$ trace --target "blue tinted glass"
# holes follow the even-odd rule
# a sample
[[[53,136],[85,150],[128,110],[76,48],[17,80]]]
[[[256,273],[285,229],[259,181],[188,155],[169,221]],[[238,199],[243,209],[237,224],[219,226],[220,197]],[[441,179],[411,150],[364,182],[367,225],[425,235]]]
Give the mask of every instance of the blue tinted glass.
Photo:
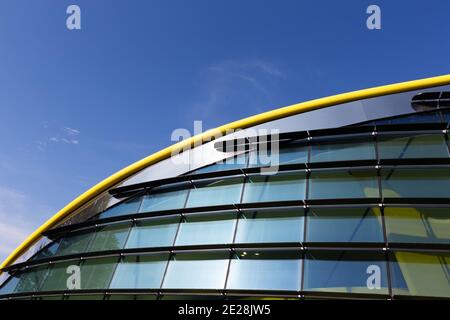
[[[250,167],[273,166],[280,165],[293,164],[304,163],[308,162],[308,146],[305,145],[305,143],[289,143],[291,144],[279,146],[278,152],[268,148],[250,152],[249,165]]]
[[[405,207],[385,207],[384,212],[386,223],[386,229],[389,242],[412,243],[425,243],[450,244],[450,208],[441,208]]]
[[[131,223],[127,222],[128,223],[123,223],[104,226],[98,228],[93,239],[90,244],[88,251],[95,252],[95,251],[118,250],[123,248],[130,229]]]
[[[281,209],[269,209],[251,210],[245,211],[239,220],[237,230],[235,243],[260,243],[283,242],[302,242],[303,238],[303,208],[287,209],[279,208]]]
[[[185,217],[185,221],[181,223],[179,232],[176,241],[176,245],[189,245],[212,244],[225,244],[232,243],[234,230],[236,221],[236,213],[226,213],[215,214],[187,215]]]
[[[245,186],[244,192],[243,203],[277,201],[292,200],[300,200],[305,199],[306,175],[304,172],[298,172],[294,173],[280,173],[276,175],[257,175],[251,176]]]
[[[371,136],[341,136],[339,137],[314,138],[313,140],[311,152],[311,162],[327,162],[351,160],[366,160],[375,159],[375,146]]]
[[[211,253],[194,253],[176,254],[174,258],[170,261],[164,281],[163,288],[169,289],[173,288],[186,289],[223,289],[225,285],[225,279],[227,271],[229,259],[229,252],[221,252],[217,253],[213,252]]]
[[[239,251],[232,260],[230,266],[230,270],[227,285],[228,289],[265,290],[294,290],[296,291],[300,289],[301,273],[301,254],[297,252]]]
[[[309,198],[314,199],[357,198],[379,197],[379,193],[377,177],[375,171],[348,170],[346,171],[315,171],[311,173],[310,179]]]
[[[31,260],[35,260],[47,258],[55,255],[57,250],[59,246],[59,241],[57,241],[52,243],[51,243],[48,245],[44,247],[44,248],[31,258]]]
[[[382,177],[383,197],[399,197],[418,198],[427,197],[434,198],[439,197],[446,198],[450,197],[450,190],[449,186],[450,176],[450,170],[446,168],[407,169],[402,169],[394,168],[390,169],[386,168],[381,171]]]
[[[450,253],[418,252],[396,251],[390,255],[392,275],[392,289],[394,294],[403,295],[441,297],[450,297],[450,284],[449,279]]]
[[[334,251],[332,252],[320,252],[307,254],[304,267],[304,291],[312,291],[357,293],[388,294],[386,264],[383,254]]]
[[[307,228],[307,242],[383,242],[382,232],[381,213],[379,208],[311,208],[308,213]]]
[[[102,213],[98,216],[99,219],[119,216],[131,214],[136,213],[138,212],[142,199],[142,197],[138,197],[131,199],[113,206]]]
[[[195,207],[220,205],[240,203],[240,200],[243,178],[229,178],[227,179],[203,180],[194,182],[194,186],[191,190],[186,207]]]
[[[163,210],[167,210],[183,208],[189,191],[187,184],[181,183],[180,184],[168,186],[157,187],[151,190],[144,198],[140,212],[147,212]]]
[[[137,248],[158,247],[173,246],[174,239],[180,219],[179,217],[170,217],[168,218],[156,218],[152,219],[138,220],[133,228],[132,228],[130,236],[127,242],[126,248]]]
[[[247,154],[243,154],[235,157],[228,158],[215,164],[204,167],[191,172],[192,174],[196,174],[212,172],[230,170],[235,169],[246,168],[247,166]]]
[[[68,255],[77,254],[85,252],[90,241],[94,234],[94,229],[89,229],[89,230],[78,232],[68,235],[61,240],[59,247],[56,253],[59,256],[64,255]]]
[[[379,155],[381,159],[392,159],[415,158],[444,158],[449,156],[448,147],[443,134],[424,134],[413,136],[397,135],[386,136],[382,135],[378,138],[378,145]]]
[[[387,119],[382,119],[374,121],[376,125],[383,125],[398,124],[431,123],[440,123],[441,119],[438,112],[428,112],[424,113],[415,113],[403,116],[396,117]]]
[[[110,288],[117,289],[156,289],[160,288],[163,276],[167,263],[168,255],[147,255],[143,256],[125,256],[118,266],[111,284]]]
[[[0,295],[4,295],[13,293],[19,281],[19,278],[17,277],[11,276],[7,281],[0,289]]]

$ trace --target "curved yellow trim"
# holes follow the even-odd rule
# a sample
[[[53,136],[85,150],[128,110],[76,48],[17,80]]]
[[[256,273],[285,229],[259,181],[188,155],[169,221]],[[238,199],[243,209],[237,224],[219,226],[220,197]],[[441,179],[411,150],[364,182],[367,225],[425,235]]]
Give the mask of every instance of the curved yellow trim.
[[[394,84],[371,88],[332,96],[309,101],[269,111],[233,122],[208,131],[177,143],[136,162],[105,179],[79,196],[67,205],[47,221],[35,231],[19,246],[10,254],[0,267],[0,275],[2,269],[8,266],[16,260],[19,256],[39,239],[42,233],[50,229],[75,210],[101,193],[146,167],[168,158],[176,151],[211,140],[218,136],[225,134],[229,130],[242,129],[297,114],[326,107],[368,98],[432,87],[450,84],[450,74],[446,75]]]

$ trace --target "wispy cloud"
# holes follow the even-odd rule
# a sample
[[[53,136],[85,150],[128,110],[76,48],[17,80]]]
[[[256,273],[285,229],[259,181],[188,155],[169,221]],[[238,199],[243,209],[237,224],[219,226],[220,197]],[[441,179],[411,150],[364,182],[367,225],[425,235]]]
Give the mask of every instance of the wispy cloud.
[[[57,130],[56,134],[54,134],[48,138],[44,140],[40,140],[35,142],[36,147],[39,151],[44,152],[49,147],[49,143],[54,144],[63,143],[61,144],[76,145],[80,144],[79,136],[81,132],[77,129],[69,127],[62,127],[61,129]],[[43,125],[44,128],[48,130],[49,129],[49,125],[46,121]]]
[[[66,133],[68,135],[72,136],[76,136],[80,134],[80,131],[76,129],[68,127],[64,127],[63,129]]]

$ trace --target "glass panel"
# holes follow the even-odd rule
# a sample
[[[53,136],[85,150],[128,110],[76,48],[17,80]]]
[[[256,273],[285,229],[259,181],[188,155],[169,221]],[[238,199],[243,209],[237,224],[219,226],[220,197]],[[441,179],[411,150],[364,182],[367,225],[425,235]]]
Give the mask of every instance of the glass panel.
[[[160,218],[155,218],[136,221],[135,226],[132,228],[130,236],[127,242],[126,248],[136,248],[159,247],[173,246],[175,236],[180,218],[178,217]]]
[[[30,260],[37,260],[51,257],[55,255],[59,247],[59,241],[58,241],[51,243],[45,247],[31,258]]]
[[[428,112],[424,113],[415,113],[404,116],[396,117],[388,119],[384,119],[374,121],[377,125],[388,124],[386,125],[393,124],[398,124],[431,123],[440,123],[441,121],[439,114],[436,112]]]
[[[143,202],[140,212],[147,212],[163,210],[167,210],[183,208],[185,203],[188,192],[188,185],[184,183],[179,183],[179,184],[157,187],[151,190],[148,195],[145,196]]]
[[[252,167],[275,166],[278,165],[308,163],[308,146],[306,146],[304,142],[292,142],[294,143],[284,144],[279,146],[279,150],[277,151],[270,149],[254,151],[250,152],[249,166]]]
[[[74,287],[71,286],[69,289],[68,284],[68,280],[70,284],[70,278],[74,276],[76,277],[76,270],[78,266],[79,262],[78,260],[69,261],[60,263],[56,263],[53,265],[51,265],[47,276],[42,286],[41,291],[47,291],[68,290]],[[75,283],[72,284],[75,286]]]
[[[229,179],[205,180],[195,181],[194,186],[191,190],[186,207],[195,207],[220,205],[239,203],[241,194],[243,178],[227,178]]]
[[[243,203],[264,202],[273,201],[296,200],[301,200],[305,199],[306,181],[305,179],[306,175],[304,172],[297,172],[295,173],[280,173],[276,175],[257,175],[251,176],[245,186],[244,192]]]
[[[294,242],[299,243],[303,241],[303,232],[304,210],[301,208],[281,208],[279,209],[267,209],[251,210],[245,211],[239,220],[237,230],[235,243],[260,243],[283,242]]]
[[[77,254],[83,253],[85,252],[90,241],[94,233],[94,229],[90,229],[84,231],[73,233],[64,237],[61,241],[58,249],[56,253],[57,256]]]
[[[225,278],[227,270],[229,258],[229,252],[211,252],[209,253],[183,253],[176,254],[174,258],[169,263],[168,269],[164,281],[163,288],[170,289],[170,288],[189,289],[223,289],[225,284]]]
[[[404,252],[396,252],[391,255],[391,266],[393,277],[392,285],[394,294],[401,295],[426,296],[443,297],[450,297],[450,269],[449,265],[450,261],[450,253],[440,253]]]
[[[375,171],[355,170],[349,170],[345,171],[315,171],[311,173],[310,180],[309,199],[328,199],[351,198],[366,198],[379,197],[378,183],[376,173]]]
[[[386,219],[386,227],[389,242],[414,243],[431,243],[446,244],[450,243],[450,208],[442,208],[398,207],[385,207],[384,212]]]
[[[212,244],[225,244],[232,243],[235,224],[236,222],[236,213],[230,212],[220,212],[222,213],[208,214],[193,214],[185,216],[185,221],[180,224],[180,229],[176,241],[176,245],[189,245]]]
[[[4,295],[8,294],[13,293],[18,283],[20,278],[19,277],[11,276],[8,280],[0,289],[0,295]]]
[[[118,266],[112,281],[110,288],[117,289],[160,289],[162,279],[168,260],[168,254],[162,255],[157,255],[127,256],[122,259]]]
[[[400,197],[417,198],[428,197],[432,198],[437,197],[447,198],[450,197],[450,190],[449,186],[450,178],[450,170],[447,168],[429,168],[425,169],[383,169],[382,172],[383,197]]]
[[[381,159],[391,159],[414,158],[440,158],[449,157],[448,148],[443,134],[424,134],[415,136],[408,135],[398,136],[400,135],[392,136],[379,135],[378,147],[379,153]]]
[[[191,174],[197,174],[204,173],[221,171],[237,169],[246,168],[247,166],[247,154],[243,154],[235,157],[231,157],[217,163],[210,165],[204,167],[191,172]]]
[[[35,267],[28,270],[20,274],[18,283],[14,291],[15,293],[30,292],[38,291],[43,280],[46,274],[48,269],[48,265],[42,265],[44,266]]]
[[[95,236],[92,241],[89,247],[88,251],[93,252],[99,251],[114,250],[118,250],[123,248],[130,229],[131,223],[127,222],[129,223],[114,224],[100,227],[95,233]]]
[[[231,261],[230,270],[227,286],[228,289],[255,290],[289,290],[298,291],[300,288],[301,274],[301,252],[283,251],[278,252],[272,251],[239,251]]]
[[[338,137],[333,137],[313,138],[311,153],[311,162],[329,162],[351,160],[362,160],[375,159],[375,145],[371,136],[340,136]]]
[[[142,197],[136,197],[131,199],[113,206],[105,211],[99,215],[99,219],[126,215],[136,213],[140,210],[139,209],[142,199]]]
[[[307,226],[307,230],[306,234],[308,242],[383,242],[382,228],[381,213],[379,208],[311,208],[308,213]]]
[[[383,254],[336,251],[330,252],[323,251],[321,252],[314,252],[306,254],[304,278],[304,291],[311,291],[336,292],[351,293],[388,294],[386,264]]]
[[[100,258],[85,260],[81,265],[81,289],[104,289],[108,288],[114,269],[118,259],[115,257],[111,258]]]

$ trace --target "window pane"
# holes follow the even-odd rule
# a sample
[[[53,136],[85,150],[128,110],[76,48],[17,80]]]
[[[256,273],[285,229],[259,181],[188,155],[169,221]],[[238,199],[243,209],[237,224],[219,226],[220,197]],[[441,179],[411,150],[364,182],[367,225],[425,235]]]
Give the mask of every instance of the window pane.
[[[307,224],[307,230],[306,234],[308,242],[383,242],[381,213],[379,208],[311,208],[308,213]]]
[[[386,219],[386,226],[389,242],[412,243],[429,243],[446,244],[450,243],[450,208],[442,208],[398,207],[386,207],[384,211]]]
[[[81,289],[104,289],[108,288],[109,283],[111,279],[116,263],[118,259],[115,257],[113,258],[100,258],[85,260],[81,265]]]
[[[379,154],[381,159],[391,159],[414,158],[441,158],[448,157],[448,148],[443,134],[424,134],[415,136],[407,135],[408,136],[403,135],[389,136],[380,135],[378,145]]]
[[[145,196],[143,202],[140,212],[147,212],[163,210],[167,210],[183,208],[185,203],[188,192],[188,185],[184,183],[179,183],[179,184],[157,187],[151,190],[148,195]]]
[[[78,232],[68,235],[62,239],[56,254],[57,256],[77,254],[85,252],[90,241],[94,233],[94,229],[90,229],[84,231]]]
[[[427,296],[442,297],[450,297],[450,286],[449,279],[450,269],[449,265],[450,261],[450,253],[440,253],[406,252],[396,252],[391,255],[391,266],[393,277],[393,293],[399,295]]]
[[[227,270],[229,258],[229,252],[212,252],[210,253],[194,253],[176,254],[174,258],[169,262],[167,273],[164,281],[163,288],[170,289],[170,288],[189,289],[223,289],[225,284],[225,278]]]
[[[235,157],[231,157],[217,163],[210,165],[204,167],[191,172],[191,174],[196,174],[212,172],[230,170],[244,168],[248,167],[247,166],[247,154],[243,154]]]
[[[15,276],[11,276],[7,281],[0,289],[0,295],[4,295],[13,293],[20,279],[19,277]]]
[[[232,243],[235,224],[236,222],[236,213],[230,212],[220,212],[222,213],[210,214],[193,214],[185,216],[185,221],[181,223],[179,233],[176,241],[176,245],[189,245],[212,244],[225,244]]]
[[[378,183],[375,171],[349,170],[345,171],[315,171],[311,173],[310,181],[309,199],[328,199],[351,198],[364,198],[379,197]]]
[[[293,290],[297,291],[300,289],[301,273],[301,256],[300,252],[287,252],[282,251],[278,252],[270,251],[241,251],[231,260],[230,271],[227,285],[227,289],[255,290]]]
[[[167,264],[168,256],[167,254],[163,255],[128,256],[124,257],[118,266],[116,271],[110,288],[117,289],[156,289],[160,288],[163,275]]]
[[[99,219],[126,215],[136,213],[138,212],[142,199],[142,197],[136,197],[131,199],[113,206],[105,211],[99,215]]]
[[[449,186],[450,178],[450,170],[447,168],[428,168],[426,169],[383,169],[382,172],[383,197],[406,197],[411,198],[432,197],[441,197],[445,198],[450,197],[450,190]]]
[[[46,246],[40,251],[31,258],[31,260],[37,260],[51,257],[55,255],[57,250],[58,250],[59,245],[59,241],[56,241]]]
[[[126,248],[136,248],[159,247],[172,246],[180,218],[178,217],[160,218],[155,218],[136,221],[135,226],[132,228],[130,236],[127,243]]]
[[[68,262],[56,263],[51,265],[47,276],[42,286],[41,291],[49,291],[66,290],[70,289],[67,285],[69,278],[73,275],[75,275],[76,269],[72,269],[78,267],[79,260],[66,261]]]
[[[131,223],[122,223],[120,224],[116,224],[104,226],[99,228],[95,233],[95,235],[91,243],[88,251],[93,252],[99,251],[114,250],[118,250],[123,248],[130,229]]]
[[[351,160],[362,160],[375,159],[375,147],[371,137],[369,136],[349,136],[345,137],[339,136],[341,137],[334,137],[314,138],[313,140],[311,151],[311,162],[327,162]]]
[[[388,119],[377,120],[374,122],[378,125],[387,124],[385,125],[395,124],[428,123],[440,123],[441,119],[438,113],[436,112],[427,112],[423,113],[415,113],[404,116],[401,116]]]
[[[236,237],[236,243],[259,243],[282,242],[294,242],[299,243],[303,241],[303,217],[304,213],[303,208],[281,208],[279,209],[269,209],[251,210],[245,211],[239,220]]]
[[[304,290],[309,291],[341,292],[356,293],[388,294],[387,283],[386,263],[382,254],[372,253],[362,253],[352,252],[334,251],[332,252],[314,252],[306,254],[304,280]]]
[[[194,182],[194,186],[191,190],[188,200],[187,207],[195,207],[221,205],[239,203],[241,194],[243,178],[230,178],[229,179],[207,180],[203,180]]]
[[[15,293],[30,292],[38,291],[43,280],[46,274],[48,269],[48,265],[42,265],[44,266],[35,267],[28,270],[20,274],[18,283],[14,291]]]
[[[305,199],[305,190],[306,182],[305,178],[306,176],[304,172],[294,173],[280,173],[276,175],[257,175],[251,176],[245,186],[244,192],[243,203],[276,201],[293,200],[301,200]]]
[[[273,150],[268,148],[266,149],[255,150],[250,153],[249,166],[252,167],[275,166],[277,165],[294,164],[304,163],[308,162],[308,146],[306,146],[304,142],[295,142],[285,145],[280,145],[278,151]]]

